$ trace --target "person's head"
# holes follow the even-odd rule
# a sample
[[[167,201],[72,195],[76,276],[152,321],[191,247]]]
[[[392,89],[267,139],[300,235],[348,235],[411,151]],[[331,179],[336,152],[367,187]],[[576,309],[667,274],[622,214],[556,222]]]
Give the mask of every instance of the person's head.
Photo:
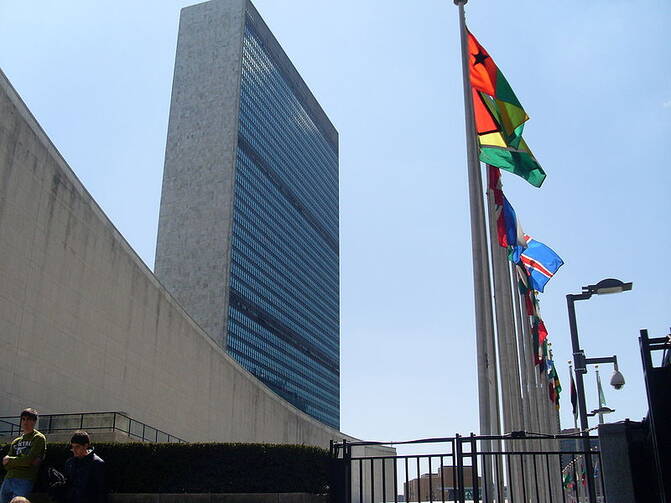
[[[71,443],[71,449],[75,457],[80,458],[85,457],[88,453],[90,445],[90,438],[88,434],[84,431],[79,430],[75,432],[71,438],[70,445]]]
[[[33,431],[38,418],[38,414],[36,410],[32,408],[26,408],[21,412],[20,417],[20,424],[21,428],[25,433],[29,433]]]
[[[30,503],[30,501],[26,498],[21,496],[17,496],[11,499],[10,502],[11,503]]]

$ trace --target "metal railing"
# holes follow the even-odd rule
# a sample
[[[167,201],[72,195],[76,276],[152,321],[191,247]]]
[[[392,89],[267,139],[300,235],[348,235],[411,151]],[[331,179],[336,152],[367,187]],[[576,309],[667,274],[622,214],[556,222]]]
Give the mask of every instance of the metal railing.
[[[394,445],[406,445],[439,444],[449,446],[448,451],[439,453],[378,456],[366,456],[366,447],[388,446],[388,443],[370,442],[352,442],[332,443],[331,452],[336,468],[340,472],[335,474],[340,483],[340,487],[335,488],[336,500],[345,503],[360,503],[378,501],[399,501],[398,496],[401,490],[405,495],[416,494],[420,501],[426,494],[447,488],[450,480],[455,480],[456,475],[454,438],[439,438],[401,442],[395,442]],[[433,472],[434,467],[439,467],[438,479],[434,481],[432,477],[427,480],[421,480],[422,471]]]
[[[125,414],[120,412],[84,412],[86,413],[63,414],[41,414],[36,428],[44,434],[82,430],[89,432],[121,432],[138,441],[149,442],[186,443],[184,440],[129,417]],[[0,417],[0,436],[15,436],[20,434],[19,417]]]
[[[591,443],[592,449],[587,453],[582,449],[584,437],[579,435],[533,435],[520,432],[512,436],[471,436],[457,438],[458,462],[461,467],[471,466],[474,473],[481,475],[474,478],[474,488],[472,500],[476,502],[511,502],[531,501],[543,503],[588,501],[587,484],[594,485],[597,501],[604,502],[603,473],[598,445]],[[585,456],[589,456],[595,469],[594,480],[588,482],[585,467]],[[589,436],[590,442],[598,438]],[[462,495],[460,502],[466,501]],[[564,441],[563,447],[559,442]]]
[[[585,452],[581,450],[583,437],[579,435],[538,435],[522,432],[499,436],[461,436],[426,439],[404,442],[334,442],[331,446],[334,474],[334,496],[337,503],[424,502],[483,502],[512,503],[516,502],[567,503],[586,501],[587,496],[584,469]],[[388,456],[366,455],[366,447],[410,445],[412,450],[423,450],[428,452]],[[600,455],[596,444],[588,454],[597,468],[594,483],[599,502],[604,502],[603,481]],[[429,450],[421,444],[439,444]]]

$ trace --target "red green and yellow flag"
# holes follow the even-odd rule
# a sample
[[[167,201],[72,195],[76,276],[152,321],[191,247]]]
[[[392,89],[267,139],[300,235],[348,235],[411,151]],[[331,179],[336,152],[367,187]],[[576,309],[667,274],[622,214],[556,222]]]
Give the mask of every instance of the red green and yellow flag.
[[[547,175],[536,160],[522,136],[524,124],[529,118],[507,81],[485,49],[481,45],[469,31],[468,36],[469,66],[470,81],[472,87],[475,122],[480,148],[480,160],[485,163],[511,172],[520,176],[536,187],[540,187]]]

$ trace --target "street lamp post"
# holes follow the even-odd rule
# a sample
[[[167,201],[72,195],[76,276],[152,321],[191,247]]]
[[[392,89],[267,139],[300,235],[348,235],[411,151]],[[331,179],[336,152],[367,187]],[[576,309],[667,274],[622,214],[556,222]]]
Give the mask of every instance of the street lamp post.
[[[580,348],[577,327],[574,302],[578,300],[589,300],[595,293],[596,295],[615,293],[631,290],[632,283],[624,283],[615,279],[604,279],[595,285],[591,285],[582,288],[582,294],[566,294],[573,355],[575,366],[576,389],[578,397],[578,404],[581,432],[583,436],[583,449],[585,453],[585,468],[589,498],[590,503],[596,503],[596,495],[593,478],[593,468],[588,430],[588,420],[586,406],[583,376],[586,372],[587,357],[585,358],[584,351]],[[589,363],[600,363],[595,361]]]

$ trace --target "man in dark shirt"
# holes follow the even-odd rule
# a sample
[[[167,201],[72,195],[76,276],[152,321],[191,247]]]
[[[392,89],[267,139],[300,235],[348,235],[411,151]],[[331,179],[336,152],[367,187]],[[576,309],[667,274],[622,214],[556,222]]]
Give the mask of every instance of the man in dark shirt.
[[[66,487],[66,503],[104,503],[106,499],[106,493],[104,471],[104,462],[93,450],[90,445],[90,439],[87,433],[83,431],[76,431],[71,439],[71,449],[73,453],[73,457],[67,460],[65,464],[64,474],[67,480]]]

